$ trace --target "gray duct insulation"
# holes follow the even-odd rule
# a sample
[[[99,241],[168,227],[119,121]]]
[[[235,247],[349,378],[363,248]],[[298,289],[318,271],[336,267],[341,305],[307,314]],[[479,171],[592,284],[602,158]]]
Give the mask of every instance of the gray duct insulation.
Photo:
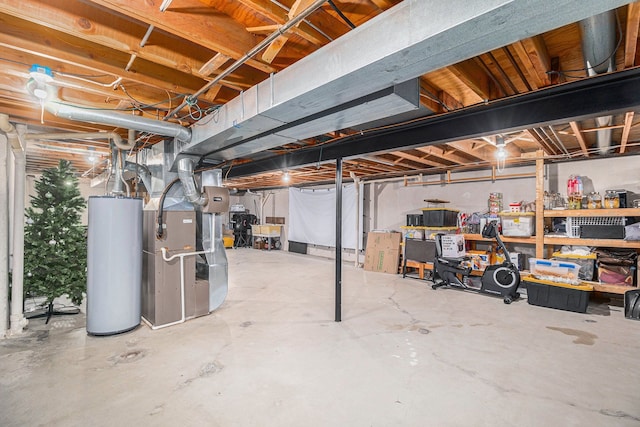
[[[616,20],[615,11],[610,11],[587,18],[579,22],[582,39],[582,47],[585,65],[589,76],[615,71],[616,31]],[[597,145],[601,154],[605,154],[611,149],[612,129],[601,129],[597,131]],[[599,127],[611,126],[613,117],[610,115],[596,118],[596,122]]]

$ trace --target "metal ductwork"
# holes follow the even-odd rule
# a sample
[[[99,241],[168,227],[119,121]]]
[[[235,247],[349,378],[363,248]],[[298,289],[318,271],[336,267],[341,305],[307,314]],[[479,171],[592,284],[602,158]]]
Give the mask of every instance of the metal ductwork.
[[[80,132],[58,133],[35,133],[26,135],[26,140],[58,140],[81,139],[110,139],[116,147],[122,150],[130,150],[134,146],[122,140],[121,136],[113,131],[111,132],[98,132],[84,133]]]
[[[195,181],[193,165],[192,159],[188,158],[183,158],[178,161],[178,176],[183,186],[185,196],[190,203],[199,206],[205,206],[208,201],[206,197],[199,190]]]
[[[173,152],[177,158],[188,154],[223,159],[264,150],[290,141],[348,127],[339,118],[332,123],[328,116],[355,106],[348,104],[380,91],[386,90],[430,72],[509,44],[604,12],[627,4],[629,0],[583,0],[578,8],[574,0],[556,0],[552,9],[545,0],[453,0],[446,2],[425,2],[421,0],[406,0],[253,87],[227,103],[218,110],[218,120],[205,120],[192,126],[192,138],[188,144],[174,144]],[[368,120],[363,114],[361,124],[392,113],[373,105],[361,111],[375,115]],[[406,99],[403,108],[415,108]],[[314,132],[305,128],[322,124]],[[283,135],[283,130],[291,131],[294,135]]]
[[[607,12],[596,15],[583,20],[579,24],[582,38],[582,47],[585,65],[588,75],[591,76],[615,71],[616,31],[616,12],[612,10]],[[611,149],[612,129],[601,129],[597,131],[597,145],[601,154],[605,154]],[[604,127],[612,125],[613,115],[596,117],[596,122],[598,127]]]
[[[47,85],[48,99],[44,104],[45,109],[53,115],[71,120],[100,124],[111,125],[124,128],[177,138],[179,141],[188,142],[191,138],[191,132],[189,129],[177,124],[136,116],[110,111],[86,109],[58,102],[56,89],[50,85]],[[36,83],[32,79],[27,82],[27,91],[35,96],[34,92]]]
[[[166,136],[174,137],[181,141],[185,142],[191,140],[191,133],[189,129],[177,124],[130,115],[120,113],[91,110],[50,101],[45,103],[45,109],[56,116],[72,120],[109,125]]]
[[[131,171],[135,173],[142,181],[145,188],[150,194],[152,190],[152,175],[148,167],[144,166],[144,165],[127,161],[125,164],[125,170]]]

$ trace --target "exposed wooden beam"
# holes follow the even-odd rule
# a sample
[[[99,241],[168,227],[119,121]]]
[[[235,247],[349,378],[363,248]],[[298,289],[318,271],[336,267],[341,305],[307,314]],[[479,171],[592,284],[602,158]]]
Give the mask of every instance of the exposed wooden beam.
[[[405,152],[399,151],[395,151],[390,154],[398,157],[402,159],[410,160],[417,163],[434,167],[439,167],[443,166],[443,163],[430,160],[425,158],[426,156],[422,157],[416,156]],[[399,160],[396,162],[401,163],[401,161]]]
[[[373,3],[379,8],[383,10],[385,10],[394,6],[394,2],[390,0],[371,0],[372,4]]]
[[[181,52],[177,49],[171,49],[164,47],[160,44],[150,44],[140,47],[141,36],[136,36],[137,32],[143,34],[145,24],[128,22],[123,19],[118,22],[114,17],[107,21],[100,19],[96,8],[85,2],[73,0],[53,0],[45,2],[38,2],[31,0],[7,0],[0,3],[0,11],[43,27],[58,31],[77,38],[77,45],[86,45],[86,50],[92,51],[91,43],[130,55],[134,55],[135,59],[130,65],[136,68],[136,61],[145,60],[151,63],[144,66],[148,67],[153,64],[190,74],[197,75],[202,67],[200,61]]]
[[[456,153],[456,150],[452,149],[449,151],[445,151],[445,149],[440,146],[429,146],[427,147],[421,147],[417,148],[417,150],[431,156],[448,161],[453,163],[462,164],[466,164],[470,162],[469,158],[460,155]]]
[[[129,17],[155,27],[192,42],[235,59],[239,59],[255,45],[255,39],[241,24],[225,14],[217,13],[209,14],[205,20],[201,15],[184,13],[170,9],[162,13],[153,1],[143,2],[132,2],[128,0],[92,0],[92,2]],[[250,59],[245,63],[249,66],[266,73],[276,72],[278,69],[255,59]],[[196,0],[181,0],[180,9],[198,8],[201,4]],[[215,37],[210,36],[215,33]]]
[[[624,67],[627,68],[632,67],[636,64],[636,59],[638,40],[638,36],[640,24],[640,2],[633,2],[628,5],[625,40],[624,61]]]
[[[589,157],[589,154],[587,144],[583,134],[578,123],[574,121],[572,121],[571,123],[570,121],[570,126],[574,134],[574,135],[578,142],[585,157]]]
[[[217,53],[217,54],[204,64],[202,66],[198,71],[198,75],[199,74],[203,76],[208,76],[217,70],[229,60],[231,59],[230,57],[221,53]]]
[[[533,78],[528,81],[536,89],[551,85],[551,81],[547,72],[551,70],[551,59],[544,41],[540,35],[534,37],[525,39],[517,42],[512,45],[518,56],[525,66],[526,72]]]
[[[322,32],[314,28],[308,23],[303,20],[297,28],[291,30],[297,35],[318,46],[325,44],[331,41],[321,32],[325,33],[333,40],[346,32],[346,28],[343,32],[336,32],[335,24],[329,14],[314,13],[313,20],[318,23],[317,27],[322,28]],[[261,15],[280,25],[284,24],[288,19],[288,10],[283,8],[268,0],[236,0],[240,3],[254,10]]]
[[[623,130],[620,145],[620,153],[624,153],[626,148],[634,116],[634,112],[627,112],[625,115],[624,127]]]
[[[549,155],[553,155],[557,154],[557,152],[555,148],[545,140],[538,135],[534,130],[535,129],[527,129],[527,133],[538,143],[545,154]]]
[[[98,74],[107,74],[159,89],[175,92],[189,93],[205,82],[199,78],[186,76],[178,72],[166,69],[167,74],[155,76],[150,76],[130,71],[124,71],[124,65],[127,61],[122,56],[122,62],[118,65],[112,49],[95,45],[88,49],[87,46],[75,46],[79,41],[71,36],[59,33],[52,35],[51,31],[46,31],[45,27],[24,26],[24,21],[18,22],[9,17],[4,19],[2,32],[0,32],[0,45],[3,49],[3,57],[6,57],[5,52],[15,51],[24,57],[25,53],[33,57],[35,62],[45,65],[50,65],[53,71],[73,73],[67,66],[80,67],[86,75],[89,70]],[[46,40],[47,48],[44,52],[42,43],[34,40]],[[185,86],[189,82],[192,86]]]
[[[261,57],[264,61],[268,63],[272,63],[278,54],[284,47],[289,37],[285,35],[281,35],[272,42],[267,47],[264,51]]]
[[[491,162],[495,161],[494,153],[487,148],[488,143],[479,143],[475,141],[467,140],[463,140],[459,141],[455,141],[447,143],[446,145],[464,153],[477,159],[483,161],[491,163]]]
[[[473,61],[469,60],[447,67],[455,77],[474,92],[482,100],[486,100],[491,99],[491,90],[488,76],[482,68]]]

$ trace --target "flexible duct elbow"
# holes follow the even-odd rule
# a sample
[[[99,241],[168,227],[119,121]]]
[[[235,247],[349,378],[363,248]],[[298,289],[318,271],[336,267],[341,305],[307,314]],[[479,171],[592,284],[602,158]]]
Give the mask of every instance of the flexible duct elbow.
[[[193,204],[199,206],[205,206],[209,200],[202,194],[200,192],[195,182],[193,166],[193,161],[188,158],[183,158],[178,161],[178,176],[183,186],[185,195],[188,201]]]
[[[149,169],[144,165],[131,162],[127,161],[125,164],[125,170],[131,171],[141,178],[143,184],[148,192],[151,192],[152,189],[151,184],[152,175]]]

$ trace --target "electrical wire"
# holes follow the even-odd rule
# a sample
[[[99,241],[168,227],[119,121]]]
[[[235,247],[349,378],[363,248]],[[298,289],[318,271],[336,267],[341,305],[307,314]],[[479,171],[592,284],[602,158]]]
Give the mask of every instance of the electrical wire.
[[[343,13],[332,0],[327,0],[329,4],[332,8],[340,17],[351,29],[355,29],[356,27]]]
[[[176,178],[168,184],[164,190],[159,201],[158,211],[157,216],[157,221],[156,238],[161,239],[164,234],[163,221],[164,203],[166,196],[169,191],[179,180],[179,178]]]
[[[12,59],[4,58],[0,57],[0,61],[2,61],[16,64],[21,65],[28,67],[30,67],[33,65],[19,61],[13,60]]]

